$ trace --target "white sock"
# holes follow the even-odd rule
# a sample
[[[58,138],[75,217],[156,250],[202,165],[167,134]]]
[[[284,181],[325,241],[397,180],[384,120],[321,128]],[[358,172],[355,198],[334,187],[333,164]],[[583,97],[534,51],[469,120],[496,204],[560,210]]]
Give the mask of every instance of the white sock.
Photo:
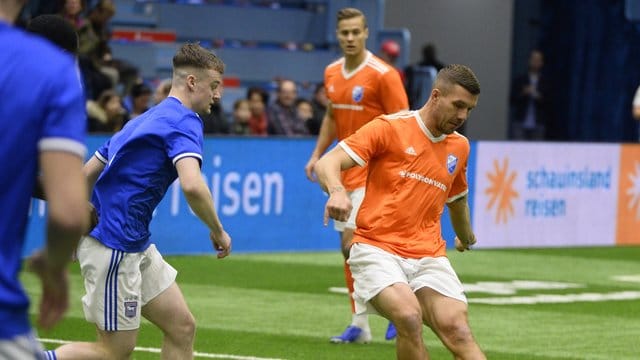
[[[368,314],[359,314],[353,313],[352,316],[352,320],[351,324],[360,328],[364,330],[369,330]]]

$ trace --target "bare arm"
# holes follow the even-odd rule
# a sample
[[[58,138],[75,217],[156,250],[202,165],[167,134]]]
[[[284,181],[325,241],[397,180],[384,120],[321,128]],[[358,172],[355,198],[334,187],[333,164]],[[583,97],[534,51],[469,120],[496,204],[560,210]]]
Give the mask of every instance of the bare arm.
[[[87,201],[86,182],[82,172],[82,160],[79,156],[70,153],[54,151],[47,151],[40,154],[41,181],[44,194],[48,200],[47,240],[39,265],[35,270],[42,282],[43,291],[38,322],[45,328],[49,328],[60,320],[68,308],[68,282],[66,268],[81,236],[86,231],[89,221],[88,214],[86,208]]]
[[[105,168],[105,164],[101,161],[95,156],[92,156],[84,165],[82,169],[87,181],[88,193],[90,197],[96,182],[99,176]]]
[[[476,243],[476,239],[472,229],[470,218],[470,212],[467,200],[467,195],[448,204],[451,222],[456,235],[456,247],[458,251],[468,250],[470,246]]]
[[[313,174],[315,164],[322,155],[333,142],[336,137],[336,126],[331,103],[329,103],[323,119],[315,147],[305,168],[305,172],[308,179],[312,181],[316,181]]]
[[[231,249],[231,240],[228,234],[224,230],[214,206],[212,196],[210,191],[202,177],[198,160],[191,157],[186,157],[179,160],[176,164],[180,184],[189,205],[194,212],[206,225],[210,231],[210,237],[218,253],[219,258],[226,257],[229,253]]]
[[[317,175],[320,186],[330,195],[325,207],[324,224],[327,225],[329,217],[339,221],[346,221],[348,218],[352,209],[351,201],[341,181],[340,176],[341,171],[352,167],[358,164],[338,145],[319,160],[315,164],[314,168]]]

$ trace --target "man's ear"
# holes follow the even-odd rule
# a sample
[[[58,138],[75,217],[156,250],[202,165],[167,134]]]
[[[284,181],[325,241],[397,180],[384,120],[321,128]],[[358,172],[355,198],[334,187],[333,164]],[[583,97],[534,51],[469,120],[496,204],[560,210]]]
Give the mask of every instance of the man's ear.
[[[188,74],[186,78],[186,84],[188,89],[192,90],[195,88],[196,84],[196,79],[195,75],[191,74]]]
[[[439,88],[433,88],[431,92],[430,99],[434,100],[432,101],[437,101],[442,94]]]

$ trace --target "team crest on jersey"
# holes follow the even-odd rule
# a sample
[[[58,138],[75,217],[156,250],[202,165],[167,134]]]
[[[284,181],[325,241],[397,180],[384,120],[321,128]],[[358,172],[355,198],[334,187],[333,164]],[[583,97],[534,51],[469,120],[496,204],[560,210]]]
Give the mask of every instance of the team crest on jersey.
[[[125,316],[129,318],[134,318],[137,314],[138,301],[125,301],[124,304],[125,312]]]
[[[359,86],[355,86],[352,91],[352,98],[355,102],[359,102],[363,99],[364,93],[364,89],[363,87],[358,85]]]
[[[447,169],[450,174],[453,174],[454,170],[455,171],[457,164],[458,158],[452,154],[449,154],[447,158]]]

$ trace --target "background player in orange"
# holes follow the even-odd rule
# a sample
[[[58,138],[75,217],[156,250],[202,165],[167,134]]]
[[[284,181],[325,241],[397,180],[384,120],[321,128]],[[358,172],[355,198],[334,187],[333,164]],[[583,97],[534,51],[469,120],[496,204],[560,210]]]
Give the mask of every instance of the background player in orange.
[[[353,8],[344,8],[337,12],[337,38],[344,56],[326,67],[324,77],[325,89],[329,101],[314,151],[305,167],[306,175],[311,181],[315,180],[313,172],[314,165],[335,139],[342,140],[352,134],[363,125],[379,115],[386,114],[408,109],[408,99],[398,72],[391,66],[372,54],[365,46],[369,34],[365,16],[360,10]],[[353,279],[346,261],[348,257],[355,226],[355,214],[364,194],[366,175],[366,168],[355,168],[343,173],[342,181],[354,206],[353,217],[335,222],[335,229],[341,233],[341,247],[345,260],[345,277],[349,291],[353,315],[351,324],[342,334],[331,338],[333,343],[369,342],[371,338],[367,314],[356,315],[353,300]],[[395,330],[390,322],[386,337],[388,339],[395,337]]]
[[[367,191],[357,217],[357,225],[348,262],[354,275],[357,312],[375,311],[394,323],[397,329],[396,351],[398,359],[428,359],[422,336],[422,324],[429,326],[457,359],[485,359],[484,355],[473,337],[467,318],[467,301],[462,286],[445,253],[446,244],[441,235],[440,219],[445,203],[449,206],[451,219],[456,235],[456,248],[463,252],[476,242],[471,226],[467,198],[466,166],[470,148],[468,139],[454,131],[463,124],[477,103],[480,91],[478,80],[468,66],[450,65],[439,72],[429,99],[421,109],[380,116],[343,141],[316,163],[315,168],[320,185],[330,194],[325,210],[325,224],[329,217],[342,221],[349,217],[352,205],[345,186],[340,180],[340,170],[368,164]]]

